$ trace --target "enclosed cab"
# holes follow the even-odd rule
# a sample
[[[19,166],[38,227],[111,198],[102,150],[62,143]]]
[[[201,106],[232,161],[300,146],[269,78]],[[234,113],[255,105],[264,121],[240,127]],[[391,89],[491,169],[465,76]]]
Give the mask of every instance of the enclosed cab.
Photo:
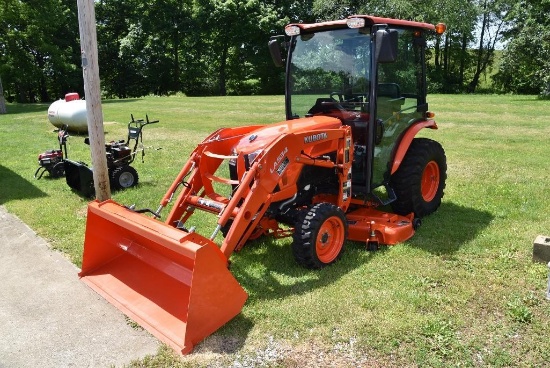
[[[412,212],[421,217],[433,212],[439,205],[443,193],[446,166],[444,154],[439,144],[430,140],[417,140],[411,149],[425,151],[426,145],[439,156],[423,172],[426,176],[422,178],[424,185],[419,188],[424,204],[412,204],[410,198],[396,195],[396,191],[405,192],[401,187],[415,183],[404,184],[397,173],[418,131],[423,128],[438,129],[426,100],[426,67],[425,58],[426,34],[444,32],[444,25],[439,25],[367,16],[353,16],[345,20],[311,24],[291,24],[285,28],[287,52],[286,58],[286,115],[289,120],[321,115],[334,117],[352,128],[354,151],[352,178],[354,196],[372,199],[376,188],[384,188],[387,197],[381,201],[393,203],[394,210],[402,214]],[[279,44],[275,38],[270,43],[275,62],[282,65],[277,48]]]

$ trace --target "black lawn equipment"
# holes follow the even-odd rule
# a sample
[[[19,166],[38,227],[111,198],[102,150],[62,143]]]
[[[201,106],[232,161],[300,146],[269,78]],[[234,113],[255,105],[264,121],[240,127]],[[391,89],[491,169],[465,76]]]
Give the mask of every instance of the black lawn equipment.
[[[64,162],[67,158],[67,154],[66,141],[69,136],[68,131],[68,125],[63,125],[58,132],[59,149],[48,150],[38,155],[38,160],[39,166],[34,175],[35,179],[40,179],[46,171],[47,171],[52,178],[62,177],[65,173]]]
[[[133,162],[138,151],[142,152],[142,163],[145,152],[142,139],[143,135],[143,127],[149,124],[158,123],[158,120],[150,121],[147,115],[145,120],[141,119],[135,120],[131,114],[131,120],[128,124],[128,135],[126,140],[113,141],[105,143],[107,163],[111,188],[117,190],[128,188],[137,185],[139,178],[136,169],[130,166]],[[80,161],[75,161],[64,158],[64,168],[66,181],[69,186],[86,197],[91,197],[95,194],[92,168],[85,163]],[[85,138],[84,142],[89,145],[89,138]],[[132,141],[134,142],[133,147],[129,148]]]

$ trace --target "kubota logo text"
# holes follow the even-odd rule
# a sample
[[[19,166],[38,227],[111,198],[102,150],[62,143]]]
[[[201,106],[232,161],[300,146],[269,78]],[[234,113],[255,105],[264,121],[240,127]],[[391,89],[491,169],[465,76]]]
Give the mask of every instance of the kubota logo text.
[[[328,136],[326,132],[321,133],[315,134],[308,136],[304,137],[304,143],[310,143],[326,139],[328,138]]]

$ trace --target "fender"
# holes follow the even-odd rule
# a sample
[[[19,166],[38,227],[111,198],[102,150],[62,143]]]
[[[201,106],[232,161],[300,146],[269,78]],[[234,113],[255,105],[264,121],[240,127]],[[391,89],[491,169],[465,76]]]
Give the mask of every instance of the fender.
[[[403,135],[397,147],[396,146],[395,154],[391,170],[391,174],[394,174],[398,169],[412,141],[418,132],[423,128],[438,129],[436,122],[433,120],[426,120],[415,123],[408,128]]]

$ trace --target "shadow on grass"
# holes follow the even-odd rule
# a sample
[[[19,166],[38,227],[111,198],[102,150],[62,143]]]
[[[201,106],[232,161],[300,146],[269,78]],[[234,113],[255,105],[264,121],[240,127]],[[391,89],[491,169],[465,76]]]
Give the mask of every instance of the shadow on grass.
[[[292,295],[300,295],[333,283],[366,262],[370,261],[384,250],[373,252],[367,252],[364,245],[356,242],[346,242],[344,251],[340,260],[332,265],[321,269],[313,270],[307,269],[297,264],[292,254],[291,247],[291,239],[277,240],[270,238],[264,238],[249,243],[238,253],[234,255],[231,271],[238,281],[245,289],[249,295],[248,303],[264,299],[280,299]]]
[[[295,261],[290,247],[291,239],[277,240],[266,238],[251,242],[244,247],[242,251],[234,255],[231,271],[249,294],[249,302],[255,299],[272,299],[283,298],[289,295],[299,295],[330,284],[387,251],[389,247],[381,246],[377,252],[369,252],[365,250],[365,245],[358,242],[347,242],[342,258],[336,263],[320,270],[309,270],[299,266]],[[407,242],[412,246],[437,255],[452,254],[473,239],[492,222],[493,215],[487,212],[461,206],[451,203],[444,203],[436,213],[424,219],[423,224],[412,239]]]
[[[444,202],[438,210],[433,214],[423,219],[422,225],[417,231],[415,235],[409,242],[412,246],[437,255],[451,255],[473,239],[490,224],[494,217],[490,212],[470,208],[451,203]]]
[[[235,353],[244,345],[249,332],[254,326],[253,320],[263,313],[256,310],[255,304],[264,300],[277,300],[283,302],[289,296],[306,294],[323,287],[334,283],[363,264],[367,263],[385,251],[373,252],[367,252],[362,244],[351,242],[347,242],[341,259],[333,265],[321,269],[313,270],[306,269],[296,263],[291,250],[291,239],[278,240],[268,237],[249,242],[240,252],[233,255],[230,271],[245,290],[249,296],[245,306],[249,306],[248,312],[255,316],[246,316],[241,313],[223,327],[215,334],[223,344],[213,344],[209,342],[210,338],[200,345],[206,349],[217,353]]]
[[[513,99],[510,101],[515,102],[531,102],[529,103],[536,102],[544,102],[548,103],[550,100],[550,98],[549,97],[541,96],[524,96],[527,98],[517,99]]]
[[[138,102],[144,100],[141,98],[127,98],[125,99],[114,99],[102,100],[102,104],[121,103],[125,103]]]
[[[295,262],[291,249],[291,239],[279,240],[265,238],[250,242],[232,258],[231,271],[241,285],[249,293],[248,306],[262,300],[284,300],[288,296],[305,294],[336,282],[343,277],[386,253],[391,247],[382,246],[377,252],[365,251],[365,245],[358,242],[347,242],[341,259],[336,263],[320,270],[309,270],[300,266]],[[461,206],[453,203],[444,203],[436,213],[424,219],[424,224],[408,242],[411,246],[438,255],[452,254],[472,240],[491,223],[493,217],[491,213]],[[234,352],[234,348],[243,344],[248,332],[252,328],[251,321],[241,314],[220,331],[221,335],[233,333],[231,340],[233,348],[229,349],[221,348],[224,352]],[[239,330],[239,334],[234,334],[235,330]]]
[[[6,108],[7,112],[4,116],[19,114],[31,113],[40,112],[46,112],[50,104],[20,104],[14,103],[12,104],[7,104]]]
[[[95,192],[93,178],[93,173],[89,162],[70,160],[72,161],[69,179],[67,184],[73,193],[86,200],[95,200]],[[116,188],[110,187],[110,192],[112,196],[128,190],[141,190],[146,191],[156,187],[156,184],[150,181],[140,180],[134,187],[128,188]],[[137,171],[139,178],[139,170],[133,165],[129,165]],[[137,203],[138,207],[141,208],[142,203]],[[67,178],[62,178],[65,183]]]
[[[220,354],[231,354],[236,353],[243,348],[250,330],[254,327],[253,321],[240,313],[213,334],[209,336],[198,345],[196,346],[195,351],[196,353],[205,352]]]
[[[1,165],[0,166],[0,205],[14,200],[28,199],[32,198],[45,197],[47,194],[42,191],[26,179],[9,169]]]

